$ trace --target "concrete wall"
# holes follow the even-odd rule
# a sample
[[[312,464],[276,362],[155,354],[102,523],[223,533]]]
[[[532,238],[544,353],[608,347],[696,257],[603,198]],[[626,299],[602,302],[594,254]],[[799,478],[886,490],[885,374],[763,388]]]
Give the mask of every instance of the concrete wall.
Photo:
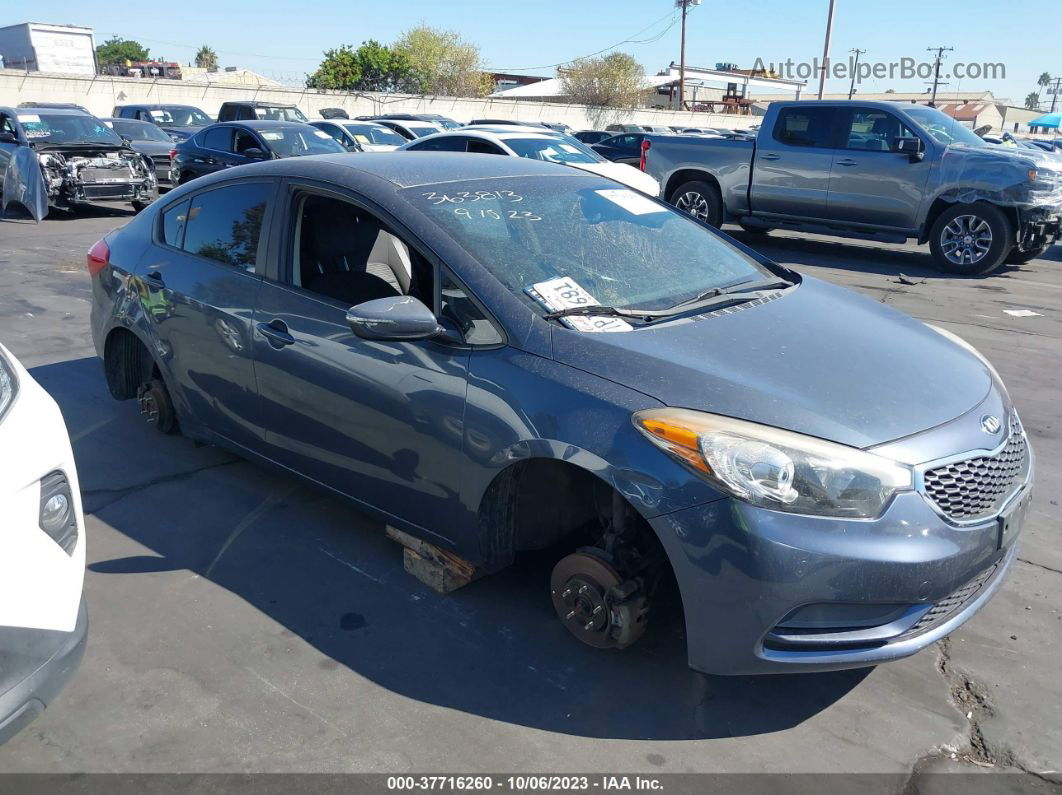
[[[67,102],[81,104],[97,116],[109,116],[114,105],[151,102],[195,105],[215,117],[223,101],[253,99],[295,104],[311,119],[319,118],[318,109],[326,107],[342,107],[352,116],[397,112],[408,113],[439,113],[463,122],[486,117],[531,121],[564,122],[577,129],[586,129],[614,121],[659,125],[746,127],[758,121],[760,117],[649,110],[625,111],[620,118],[600,119],[590,107],[553,103],[376,94],[356,94],[324,93],[287,87],[254,87],[115,77],[48,74],[7,69],[0,71],[0,106],[16,106],[22,101]]]

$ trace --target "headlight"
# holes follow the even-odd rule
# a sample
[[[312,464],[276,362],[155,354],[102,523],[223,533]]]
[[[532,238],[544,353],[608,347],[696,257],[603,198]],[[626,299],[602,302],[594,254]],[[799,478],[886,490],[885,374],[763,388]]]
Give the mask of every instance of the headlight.
[[[13,403],[18,391],[18,383],[13,369],[5,358],[4,354],[0,351],[0,421],[2,421],[12,403]]]
[[[660,448],[735,497],[761,507],[794,513],[853,518],[874,518],[880,515],[896,493],[913,489],[913,477],[910,467],[858,449],[776,428],[692,410],[667,408],[638,412],[633,417],[635,426]]]

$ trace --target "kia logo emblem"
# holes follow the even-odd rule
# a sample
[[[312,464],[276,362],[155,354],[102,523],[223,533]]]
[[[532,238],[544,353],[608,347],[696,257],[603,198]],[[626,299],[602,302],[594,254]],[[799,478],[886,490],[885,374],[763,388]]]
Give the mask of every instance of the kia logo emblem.
[[[1001,425],[999,418],[993,415],[986,415],[981,418],[981,427],[984,432],[988,434],[995,434],[999,432]]]

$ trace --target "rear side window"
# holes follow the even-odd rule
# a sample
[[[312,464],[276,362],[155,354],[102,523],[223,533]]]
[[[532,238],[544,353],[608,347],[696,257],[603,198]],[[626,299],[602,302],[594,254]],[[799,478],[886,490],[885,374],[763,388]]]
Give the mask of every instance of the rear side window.
[[[231,151],[232,145],[233,128],[229,127],[219,127],[208,130],[204,133],[202,139],[202,145],[206,148],[221,151]]]
[[[781,109],[774,131],[774,138],[781,143],[792,146],[824,148],[832,148],[834,131],[833,124],[834,109],[828,107],[804,108],[789,107]]]
[[[442,151],[465,152],[468,138],[459,136],[454,136],[427,140],[409,147],[410,151]]]
[[[253,273],[256,268],[258,252],[265,213],[273,188],[270,183],[240,183],[205,192],[191,198],[182,247],[187,252]]]
[[[501,155],[506,153],[490,142],[478,139],[469,139],[467,149],[471,153],[479,153]]]
[[[163,211],[162,220],[163,242],[167,245],[177,248],[181,248],[188,211],[189,200],[185,200]]]

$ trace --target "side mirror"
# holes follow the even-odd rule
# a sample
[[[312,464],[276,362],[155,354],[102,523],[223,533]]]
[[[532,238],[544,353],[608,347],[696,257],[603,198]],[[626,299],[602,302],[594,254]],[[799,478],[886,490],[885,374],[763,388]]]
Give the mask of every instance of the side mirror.
[[[891,151],[895,153],[904,154],[908,155],[912,162],[920,160],[924,157],[924,145],[922,140],[917,137],[900,137],[893,140],[892,144]]]
[[[266,159],[269,155],[261,149],[256,147],[252,147],[242,151],[242,155],[251,159]]]
[[[0,132],[0,143],[18,144],[18,140],[14,133],[4,131],[6,132]]]
[[[440,335],[444,331],[433,313],[420,301],[410,296],[395,296],[367,301],[352,307],[347,312],[346,319],[352,330],[360,338],[374,340],[408,341],[429,339]]]

